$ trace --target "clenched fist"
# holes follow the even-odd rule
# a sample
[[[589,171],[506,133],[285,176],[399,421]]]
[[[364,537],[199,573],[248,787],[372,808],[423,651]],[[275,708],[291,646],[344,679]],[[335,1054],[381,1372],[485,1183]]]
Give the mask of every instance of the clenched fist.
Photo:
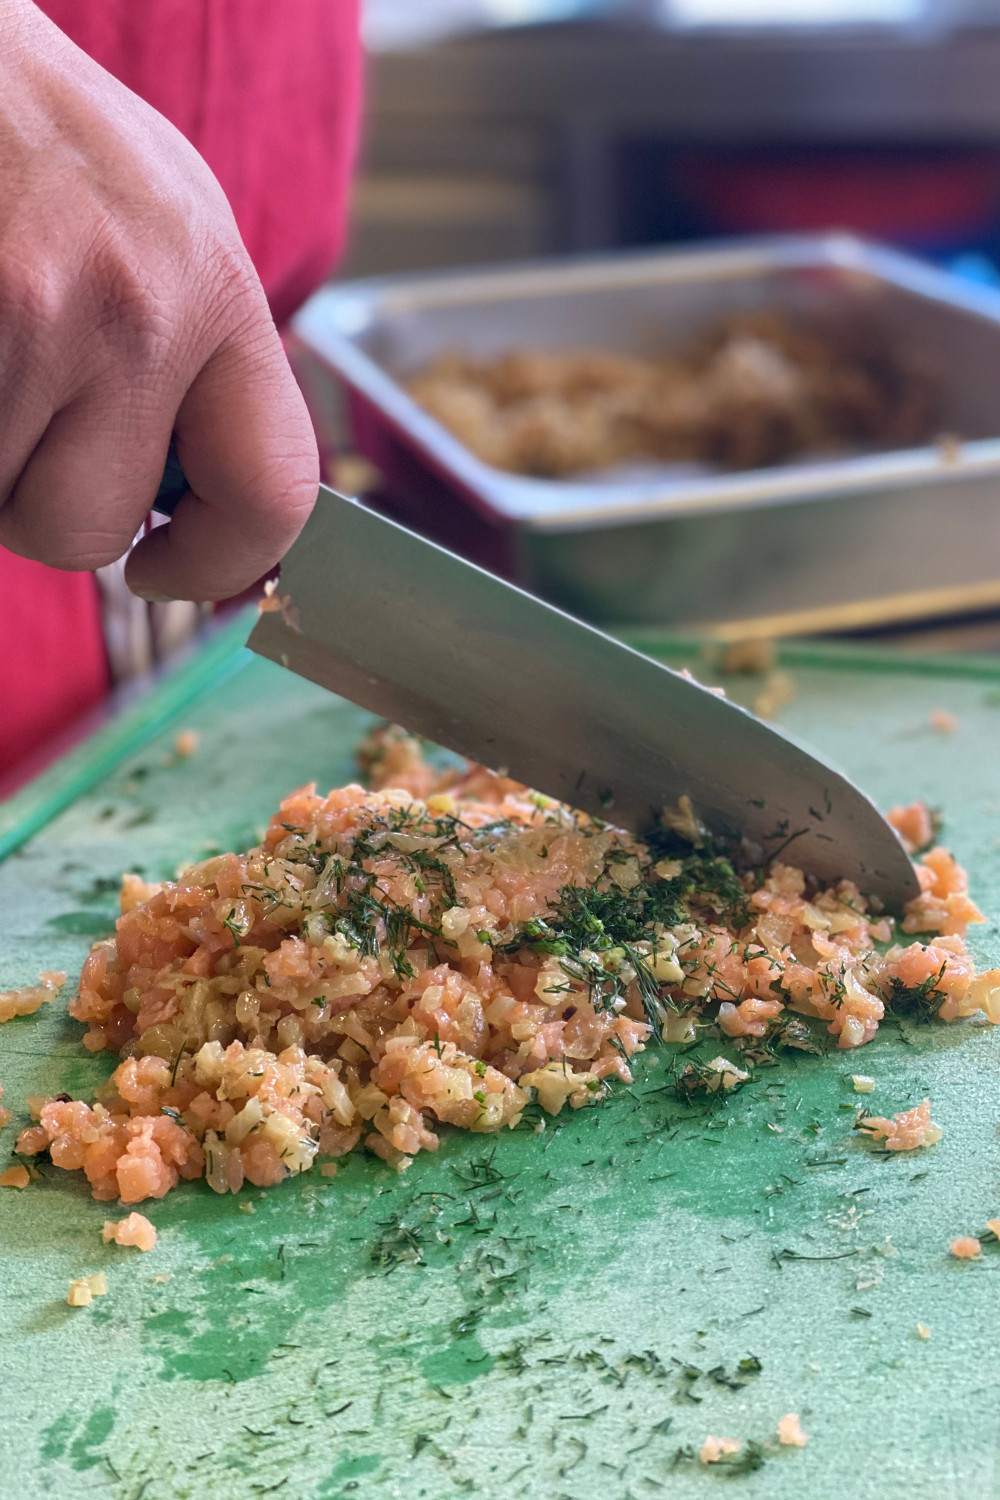
[[[193,492],[182,499],[169,522],[138,543],[126,564],[129,585],[147,598],[218,599],[237,593],[277,561],[301,529],[317,493],[318,459],[309,419],[224,195],[200,156],[171,125],[74,46],[29,0],[0,0],[0,545],[58,568],[90,570],[125,553],[155,495],[172,431]]]

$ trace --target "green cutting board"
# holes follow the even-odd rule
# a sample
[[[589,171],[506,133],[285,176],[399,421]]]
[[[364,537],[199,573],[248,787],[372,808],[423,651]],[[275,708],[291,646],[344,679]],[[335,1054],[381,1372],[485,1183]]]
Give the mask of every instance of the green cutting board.
[[[948,1243],[1000,1213],[1000,1037],[987,1028],[888,1024],[864,1053],[789,1058],[717,1109],[679,1104],[653,1052],[611,1103],[490,1139],[449,1133],[403,1177],[358,1153],[330,1180],[311,1173],[275,1189],[219,1198],[197,1182],[146,1208],[161,1237],[149,1256],[100,1242],[107,1207],[91,1202],[80,1179],[50,1168],[24,1192],[0,1191],[0,1496],[161,1500],[268,1495],[310,1500],[481,1495],[559,1500],[685,1500],[725,1489],[774,1500],[983,1500],[1000,1494],[996,1381],[1000,1246],[987,1243],[977,1264],[950,1259]],[[4,918],[0,986],[25,984],[43,967],[77,971],[91,941],[111,928],[120,871],[168,876],[179,862],[256,839],[280,795],[304,780],[334,785],[352,775],[352,748],[368,721],[361,712],[237,649],[238,625],[179,675],[6,809],[0,821],[0,901]],[[947,835],[990,918],[973,936],[980,963],[1000,962],[999,672],[990,665],[924,663],[798,648],[785,654],[798,690],[783,719],[885,803],[921,796],[944,810]],[[0,1028],[0,1079],[16,1118],[0,1142],[3,1166],[29,1093],[89,1093],[114,1062],[82,1051],[78,1027],[54,1007]],[[855,1069],[877,1078],[870,1105],[888,1113],[930,1096],[945,1138],[926,1154],[881,1155],[853,1131]],[[687,1456],[709,1433],[768,1442],[784,1413],[798,1411],[810,1446],[771,1452],[755,1473],[709,1470]],[[85,1310],[65,1304],[71,1278],[105,1270],[110,1292]],[[178,728],[200,731],[198,753],[183,761],[171,749]],[[952,736],[929,727],[935,708],[957,716]],[[738,1372],[751,1355],[760,1373]]]

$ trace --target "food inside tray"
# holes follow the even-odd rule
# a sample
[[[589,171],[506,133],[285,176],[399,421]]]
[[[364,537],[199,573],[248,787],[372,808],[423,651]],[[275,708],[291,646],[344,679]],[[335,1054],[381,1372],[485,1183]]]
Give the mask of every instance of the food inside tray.
[[[779,312],[757,311],[720,318],[676,353],[631,354],[607,350],[518,348],[482,361],[457,352],[444,352],[406,381],[412,397],[481,459],[494,467],[527,475],[554,478],[643,461],[701,464],[731,470],[756,469],[803,456],[819,457],[867,450],[905,448],[926,442],[933,434],[939,379],[931,357],[865,327],[805,328]]]
[[[219,1194],[278,1181],[363,1146],[399,1170],[438,1144],[442,1124],[484,1133],[520,1126],[539,1134],[548,1116],[598,1103],[615,1084],[632,1082],[631,1059],[652,1040],[687,1045],[708,1028],[720,1050],[709,1062],[674,1056],[672,1085],[683,1098],[724,1099],[784,1049],[857,1048],[873,1038],[886,1011],[951,1020],[976,1015],[1000,1021],[1000,970],[978,975],[964,940],[967,922],[981,921],[962,871],[943,847],[926,847],[919,868],[921,894],[908,904],[899,928],[847,880],[824,887],[785,858],[748,846],[713,848],[686,798],[642,841],[477,766],[435,774],[411,736],[386,729],[363,747],[373,790],[352,784],[323,797],[307,786],[285,799],[261,844],[244,854],[218,854],[155,886],[126,874],[116,936],[93,947],[68,1012],[89,1026],[84,1045],[123,1057],[92,1105],[65,1095],[28,1100],[36,1122],[20,1132],[17,1152],[85,1173],[96,1199],[130,1204],[162,1196],[183,1178],[202,1178]],[[863,1115],[857,1125],[893,1150],[932,1144],[941,1133],[924,1104],[893,1120]],[[909,848],[933,845],[935,828],[925,806],[916,804],[891,815]]]

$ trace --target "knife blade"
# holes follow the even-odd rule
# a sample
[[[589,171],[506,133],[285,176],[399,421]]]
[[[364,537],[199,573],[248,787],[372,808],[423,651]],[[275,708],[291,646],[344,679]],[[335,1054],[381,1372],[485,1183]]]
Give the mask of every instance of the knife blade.
[[[261,614],[247,641],[251,649],[391,721],[583,810],[641,834],[661,808],[687,794],[710,832],[753,839],[770,859],[779,854],[824,880],[847,876],[894,911],[919,891],[915,872],[896,835],[864,793],[837,771],[737,705],[323,485],[316,508],[280,567],[284,610]]]

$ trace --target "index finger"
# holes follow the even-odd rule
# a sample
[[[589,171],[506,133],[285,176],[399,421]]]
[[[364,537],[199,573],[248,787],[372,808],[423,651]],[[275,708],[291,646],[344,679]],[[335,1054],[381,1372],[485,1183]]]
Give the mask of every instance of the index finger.
[[[315,502],[319,480],[319,458],[310,419],[275,330],[258,326],[229,335],[207,360],[182,401],[175,423],[177,453],[192,490],[175,507],[169,525],[157,527],[134,547],[126,566],[126,579],[133,591],[147,598],[223,599],[239,593],[278,563],[303,526]]]

